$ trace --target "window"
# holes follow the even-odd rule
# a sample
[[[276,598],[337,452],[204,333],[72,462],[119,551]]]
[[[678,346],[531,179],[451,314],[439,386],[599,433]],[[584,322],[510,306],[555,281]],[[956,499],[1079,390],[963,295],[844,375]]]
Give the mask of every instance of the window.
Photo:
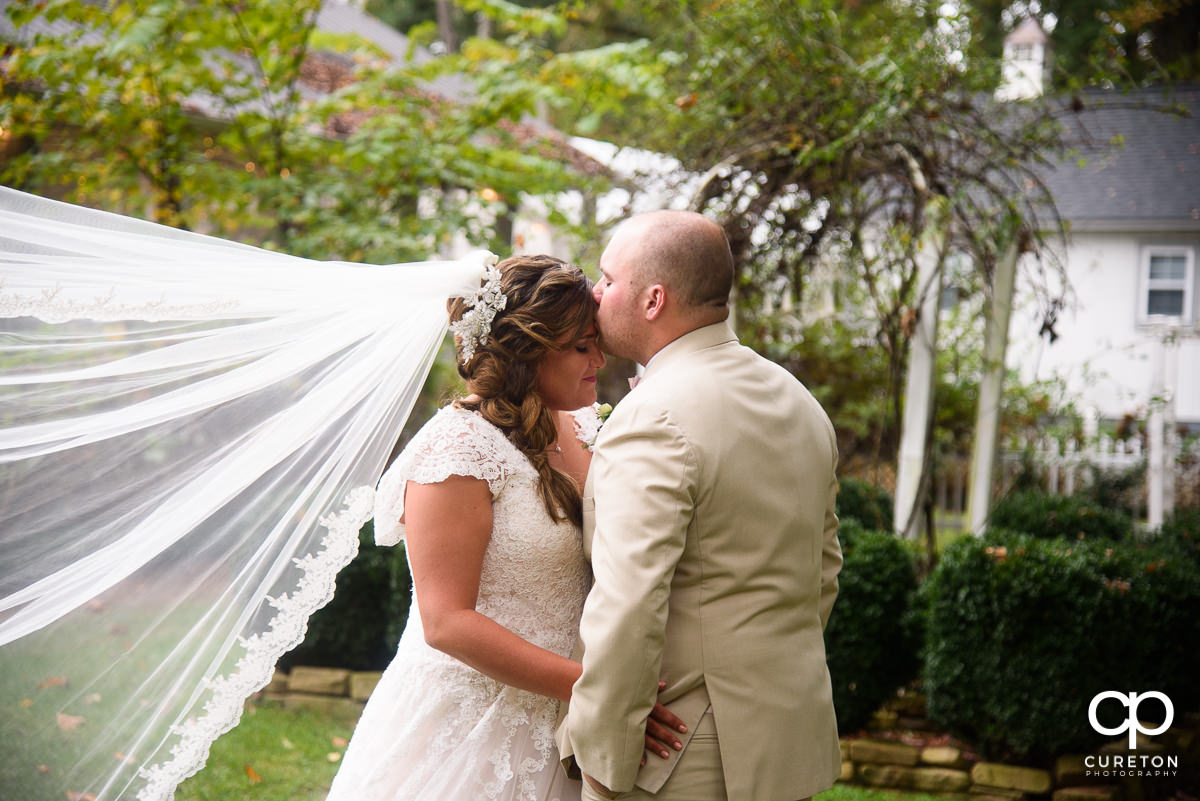
[[[1193,317],[1194,254],[1192,248],[1180,247],[1153,247],[1145,251],[1142,269],[1142,281],[1143,291],[1140,296],[1139,320],[1144,323],[1164,322],[1190,325]]]
[[[1010,46],[1011,59],[1019,61],[1029,61],[1034,59],[1034,47],[1032,43],[1017,43]]]

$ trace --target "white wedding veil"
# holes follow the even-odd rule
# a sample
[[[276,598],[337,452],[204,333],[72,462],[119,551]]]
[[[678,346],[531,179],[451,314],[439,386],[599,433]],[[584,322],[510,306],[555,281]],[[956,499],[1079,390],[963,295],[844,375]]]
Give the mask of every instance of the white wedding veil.
[[[331,597],[336,573],[357,553],[359,527],[371,516],[373,489],[447,330],[446,299],[478,288],[485,253],[461,260],[378,266],[305,260],[0,188],[0,733],[0,786],[11,799],[171,799],[177,784],[203,766],[212,740],[237,723],[246,697],[266,684],[280,655],[302,641],[308,616]]]

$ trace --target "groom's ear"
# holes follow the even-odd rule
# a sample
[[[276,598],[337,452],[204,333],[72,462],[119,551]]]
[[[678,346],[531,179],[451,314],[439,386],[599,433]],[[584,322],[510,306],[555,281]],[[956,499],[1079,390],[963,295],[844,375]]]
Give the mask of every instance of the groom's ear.
[[[667,303],[667,293],[664,287],[659,284],[654,284],[646,289],[643,304],[643,313],[647,321],[652,321],[658,318],[663,312]]]

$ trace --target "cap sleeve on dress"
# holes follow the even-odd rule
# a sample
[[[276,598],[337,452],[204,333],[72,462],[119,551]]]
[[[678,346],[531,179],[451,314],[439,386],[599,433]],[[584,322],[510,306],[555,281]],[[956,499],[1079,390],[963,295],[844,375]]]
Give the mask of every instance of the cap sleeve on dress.
[[[404,538],[404,526],[399,522],[404,513],[404,489],[409,480],[424,484],[441,482],[454,475],[480,479],[487,482],[493,499],[498,496],[508,478],[521,467],[518,458],[528,464],[523,455],[493,426],[476,413],[452,407],[445,407],[424,426],[380,479],[375,496],[374,519],[375,542],[379,545],[395,545]]]

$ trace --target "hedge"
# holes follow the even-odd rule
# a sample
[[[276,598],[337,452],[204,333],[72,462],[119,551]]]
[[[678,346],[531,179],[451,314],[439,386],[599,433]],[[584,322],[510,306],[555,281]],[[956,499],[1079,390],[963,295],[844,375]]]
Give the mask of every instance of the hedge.
[[[982,539],[965,538],[950,545],[919,593],[926,616],[926,639],[923,651],[923,682],[930,718],[981,749],[988,757],[1039,760],[1058,754],[1095,747],[1105,740],[1088,725],[1089,702],[1099,691],[1164,691],[1178,710],[1194,710],[1200,702],[1200,648],[1200,571],[1194,554],[1185,558],[1187,544],[1168,538],[1150,543],[1048,540],[996,530]]]
[[[1157,535],[1158,541],[1165,547],[1177,549],[1180,557],[1193,560],[1200,569],[1200,507],[1191,507],[1178,510],[1165,520]]]
[[[894,500],[886,490],[861,480],[852,478],[844,478],[839,481],[839,488],[836,503],[836,512],[841,520],[845,521],[851,519],[857,521],[863,528],[888,532],[892,527]]]
[[[1115,541],[1126,538],[1133,529],[1133,521],[1129,516],[1101,506],[1095,501],[1082,496],[1050,494],[1038,491],[1025,491],[1014,493],[1002,499],[991,513],[989,525],[994,528],[1021,532],[1043,539],[1061,538],[1078,540],[1088,538]]]
[[[279,662],[282,670],[297,665],[347,668],[355,670],[382,670],[391,662],[407,619],[411,595],[411,578],[403,546],[383,547],[374,545],[373,524],[369,521],[360,532],[360,548],[358,556],[338,574],[334,598],[310,617],[305,640]]]
[[[839,593],[825,633],[826,651],[839,727],[842,733],[854,732],[862,728],[881,705],[917,675],[920,637],[916,618],[908,613],[916,587],[914,558],[900,539],[889,533],[865,530],[855,519],[847,517],[838,528],[845,563],[839,576]]]

